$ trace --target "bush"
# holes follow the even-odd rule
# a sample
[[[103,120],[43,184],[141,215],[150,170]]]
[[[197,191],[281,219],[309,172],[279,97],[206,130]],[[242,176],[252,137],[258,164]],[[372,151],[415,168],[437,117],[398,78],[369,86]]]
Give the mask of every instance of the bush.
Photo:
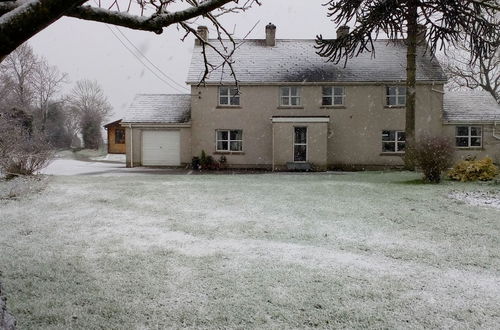
[[[478,181],[476,180],[485,181],[492,180],[499,172],[499,170],[493,163],[492,159],[488,157],[480,160],[466,160],[462,161],[455,165],[448,175],[451,179],[464,182],[469,181]]]
[[[47,166],[53,158],[54,154],[52,146],[48,143],[46,137],[42,134],[37,132],[33,132],[30,126],[25,125],[24,121],[16,117],[4,115],[0,119],[0,170],[8,179],[20,175],[31,175]]]
[[[424,137],[419,140],[413,152],[413,157],[415,162],[421,169],[423,173],[425,182],[439,183],[441,179],[441,174],[451,166],[454,152],[454,148],[453,145],[449,139],[442,137]]]
[[[204,170],[218,170],[220,167],[220,163],[215,160],[211,155],[206,155],[205,151],[203,149],[200,156],[201,157],[194,157],[193,156],[191,165],[193,169]]]

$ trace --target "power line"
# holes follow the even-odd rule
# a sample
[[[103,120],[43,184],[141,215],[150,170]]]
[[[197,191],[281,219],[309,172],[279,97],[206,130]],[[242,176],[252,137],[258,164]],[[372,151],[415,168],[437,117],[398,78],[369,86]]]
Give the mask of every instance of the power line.
[[[129,40],[125,34],[118,28],[116,28],[116,29],[132,46],[137,52],[138,53],[149,63],[165,77],[173,83],[182,88],[188,90],[186,87],[178,83],[173,79],[171,78],[166,74],[147,57],[142,52],[141,50],[137,48],[133,42]]]
[[[105,23],[106,26],[115,37],[140,63],[160,80],[172,88],[181,93],[184,93],[189,90],[185,87],[182,88],[186,89],[184,91],[179,89],[178,87],[174,86],[160,76],[147,65],[135,52],[128,47],[112,29],[106,24]]]

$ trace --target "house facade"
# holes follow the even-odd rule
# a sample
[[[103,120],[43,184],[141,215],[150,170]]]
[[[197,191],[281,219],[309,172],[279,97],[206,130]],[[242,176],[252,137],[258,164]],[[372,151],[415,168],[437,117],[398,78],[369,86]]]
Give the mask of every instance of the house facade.
[[[207,77],[203,86],[198,85],[205,69],[201,45],[195,45],[187,82],[191,87],[191,95],[164,96],[161,105],[153,106],[155,96],[141,95],[135,100],[122,124],[127,130],[127,166],[145,165],[150,166],[177,166],[190,163],[192,157],[200,155],[202,151],[216,159],[225,156],[229,167],[274,169],[278,170],[298,168],[373,168],[402,166],[405,144],[405,105],[406,49],[403,41],[392,42],[385,40],[375,41],[375,54],[366,53],[349,60],[346,65],[327,62],[316,54],[315,40],[280,40],[275,38],[275,26],[267,25],[265,40],[238,40],[238,47],[233,57],[238,89],[228,67],[221,66]],[[455,94],[443,91],[446,78],[437,60],[423,49],[419,49],[417,65],[416,135],[447,136],[457,142],[457,157],[478,156],[489,156],[500,163],[500,142],[495,125],[500,123],[500,107],[484,94],[476,97],[475,102],[463,102],[463,94]],[[210,63],[217,63],[218,55],[207,50],[206,57]],[[151,161],[152,154],[159,155],[157,161]],[[208,31],[201,29],[200,34],[208,36]]]

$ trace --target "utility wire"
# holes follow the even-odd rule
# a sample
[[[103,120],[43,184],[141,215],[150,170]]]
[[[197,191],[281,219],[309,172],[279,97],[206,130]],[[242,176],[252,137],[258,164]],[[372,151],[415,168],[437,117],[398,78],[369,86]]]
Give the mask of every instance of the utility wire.
[[[184,92],[189,91],[186,87],[182,87],[186,90],[182,90],[175,86],[174,86],[160,76],[147,65],[134,51],[129,48],[111,28],[106,24],[105,23],[106,26],[115,37],[140,63],[160,80],[172,88],[181,93],[186,93]]]
[[[137,48],[133,42],[129,40],[127,36],[118,28],[115,29],[132,45],[132,46],[136,51],[139,54],[150,64],[157,70],[166,78],[170,81],[175,84],[181,88],[188,90],[186,87],[178,83],[173,79],[171,78],[166,74],[157,66],[147,57],[142,52],[141,50]]]

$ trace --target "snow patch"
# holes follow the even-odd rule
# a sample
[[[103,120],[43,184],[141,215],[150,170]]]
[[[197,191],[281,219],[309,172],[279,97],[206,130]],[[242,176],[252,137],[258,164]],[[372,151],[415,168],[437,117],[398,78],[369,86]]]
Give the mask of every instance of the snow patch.
[[[500,191],[495,191],[483,192],[477,191],[475,192],[453,192],[449,194],[449,197],[466,203],[467,204],[475,206],[486,206],[495,208],[500,209]]]

